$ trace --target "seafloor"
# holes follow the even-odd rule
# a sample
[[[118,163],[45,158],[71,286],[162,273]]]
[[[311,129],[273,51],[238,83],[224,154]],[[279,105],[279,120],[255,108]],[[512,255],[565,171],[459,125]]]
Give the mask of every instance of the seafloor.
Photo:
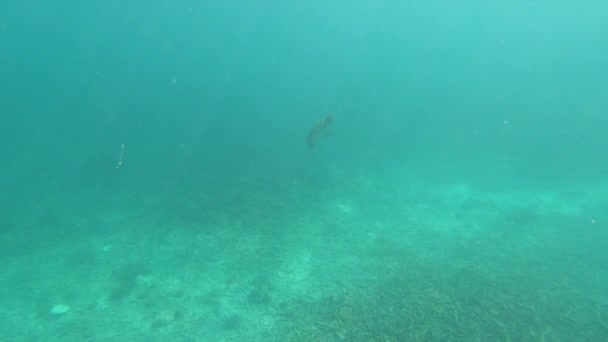
[[[56,188],[31,197],[23,210],[10,213],[12,228],[2,232],[0,280],[2,285],[0,335],[12,341],[548,341],[601,341],[608,333],[607,253],[604,247],[608,237],[608,186],[595,185],[484,186],[470,182],[437,182],[404,176],[398,181],[367,174],[342,174],[338,171],[322,180],[297,178],[237,179],[221,186],[191,186],[133,191],[125,187],[109,194],[82,199]],[[68,305],[68,312],[52,314],[54,305]]]

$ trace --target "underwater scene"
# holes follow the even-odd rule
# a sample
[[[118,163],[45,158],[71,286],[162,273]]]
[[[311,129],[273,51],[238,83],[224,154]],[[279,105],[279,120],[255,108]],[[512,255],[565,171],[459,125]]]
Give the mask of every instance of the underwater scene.
[[[0,341],[277,341],[281,342],[506,341],[608,341],[608,1],[162,1],[6,1],[0,2]]]

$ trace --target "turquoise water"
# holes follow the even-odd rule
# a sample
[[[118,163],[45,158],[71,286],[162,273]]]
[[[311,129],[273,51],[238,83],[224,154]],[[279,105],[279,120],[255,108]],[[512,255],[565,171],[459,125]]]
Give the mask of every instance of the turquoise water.
[[[0,338],[5,341],[596,341],[608,340],[608,82],[608,5],[598,1],[426,2],[130,1],[4,1],[0,3],[0,287]],[[316,131],[313,126],[329,115],[334,121]],[[306,146],[310,133],[315,147]]]

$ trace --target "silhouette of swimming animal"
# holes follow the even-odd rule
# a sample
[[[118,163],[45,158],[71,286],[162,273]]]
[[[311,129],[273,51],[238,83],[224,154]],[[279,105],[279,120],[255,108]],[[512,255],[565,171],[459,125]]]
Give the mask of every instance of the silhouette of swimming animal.
[[[329,115],[317,122],[310,130],[307,139],[307,143],[309,148],[313,148],[318,137],[327,133],[328,133],[328,126],[333,122],[333,116]]]

